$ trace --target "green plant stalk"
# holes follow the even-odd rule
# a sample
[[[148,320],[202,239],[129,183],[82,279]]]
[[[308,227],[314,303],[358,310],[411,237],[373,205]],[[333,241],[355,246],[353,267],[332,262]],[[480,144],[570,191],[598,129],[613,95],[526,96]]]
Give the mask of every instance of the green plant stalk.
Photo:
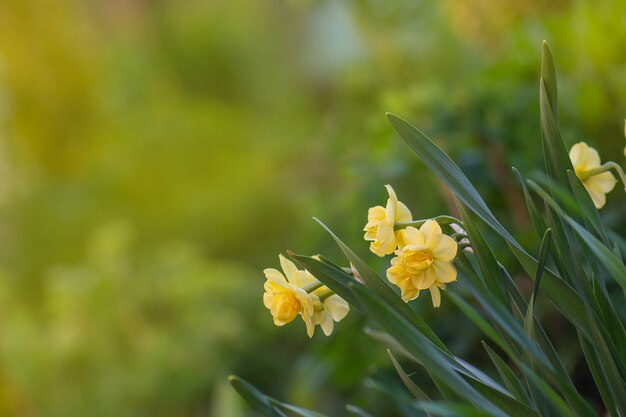
[[[589,170],[581,172],[578,176],[581,181],[583,181],[591,177],[599,174],[605,172],[609,171],[612,169],[616,171],[617,175],[620,179],[624,186],[625,191],[626,189],[626,177],[623,170],[620,165],[614,162],[609,161],[599,167]]]

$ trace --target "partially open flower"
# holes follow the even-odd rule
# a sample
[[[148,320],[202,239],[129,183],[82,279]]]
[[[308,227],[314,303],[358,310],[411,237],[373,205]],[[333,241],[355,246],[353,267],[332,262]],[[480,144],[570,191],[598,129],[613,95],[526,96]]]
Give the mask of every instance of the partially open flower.
[[[363,230],[365,231],[364,239],[371,242],[370,249],[373,253],[381,257],[393,253],[397,245],[396,236],[398,232],[394,230],[395,225],[399,223],[412,222],[412,216],[408,208],[403,203],[398,200],[394,190],[390,185],[386,185],[389,196],[386,207],[378,206],[370,208],[368,212],[368,221]]]
[[[419,230],[411,226],[401,230],[398,236],[398,248],[395,252],[396,256],[391,261],[391,266],[387,271],[387,277],[390,282],[398,286],[401,290],[401,297],[406,302],[416,298],[421,290],[429,289],[434,307],[439,307],[441,300],[439,288],[445,288],[445,284],[455,281],[457,277],[457,271],[452,262],[456,255],[458,247],[454,239],[442,233],[441,227],[435,220],[428,220],[421,226]]]
[[[596,208],[602,208],[606,202],[606,194],[612,190],[617,182],[613,175],[606,170],[594,174],[591,170],[597,170],[602,167],[599,155],[597,151],[583,142],[574,145],[569,152],[569,156],[577,176],[581,181],[589,193],[593,201]]]

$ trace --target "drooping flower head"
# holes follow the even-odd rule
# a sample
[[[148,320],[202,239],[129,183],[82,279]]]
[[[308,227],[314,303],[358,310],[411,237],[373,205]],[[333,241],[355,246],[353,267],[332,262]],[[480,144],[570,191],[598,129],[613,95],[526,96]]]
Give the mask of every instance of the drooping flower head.
[[[313,337],[316,324],[320,326],[327,336],[333,332],[334,322],[342,320],[349,311],[348,303],[319,282],[312,274],[305,270],[298,270],[295,264],[279,254],[280,263],[284,273],[272,268],[265,269],[264,272],[267,280],[264,285],[265,292],[263,296],[264,306],[269,309],[273,317],[275,325],[282,326],[292,321],[300,314],[305,323],[308,336]]]
[[[373,253],[381,257],[393,253],[397,245],[396,237],[398,232],[394,230],[395,224],[408,222],[412,222],[412,216],[408,208],[403,203],[398,200],[394,190],[390,185],[386,185],[389,197],[385,208],[378,206],[370,208],[368,212],[368,221],[363,230],[365,231],[364,239],[371,242],[370,249]]]
[[[601,167],[601,161],[597,151],[583,142],[574,145],[569,152],[569,156],[577,176],[579,178],[590,195],[596,208],[602,208],[606,202],[606,194],[610,192],[618,181],[608,172],[603,172],[590,176],[586,176],[585,173],[594,169]]]
[[[391,266],[387,271],[387,277],[390,282],[398,286],[401,290],[401,297],[406,302],[417,298],[421,290],[429,289],[434,307],[439,307],[441,300],[439,288],[445,288],[445,284],[455,281],[457,277],[457,271],[452,262],[456,255],[458,247],[454,239],[442,233],[441,226],[434,220],[428,220],[421,226],[419,230],[411,226],[398,232],[398,248],[395,252],[396,257],[392,259]]]

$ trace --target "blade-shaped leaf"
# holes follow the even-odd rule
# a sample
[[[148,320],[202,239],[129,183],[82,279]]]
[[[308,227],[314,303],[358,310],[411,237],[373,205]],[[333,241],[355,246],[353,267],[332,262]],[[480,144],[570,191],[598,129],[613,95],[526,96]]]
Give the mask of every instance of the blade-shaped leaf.
[[[429,168],[438,176],[465,205],[498,234],[506,240],[514,254],[526,272],[532,276],[536,270],[537,260],[527,253],[522,247],[497,220],[488,208],[476,190],[463,173],[446,154],[425,135],[409,123],[393,114],[387,114],[390,123],[401,137],[416,153]],[[587,335],[590,334],[589,326],[583,313],[584,304],[579,295],[566,283],[547,268],[543,286],[544,291],[555,305],[568,319],[572,323]]]
[[[267,396],[261,392],[255,387],[246,381],[236,376],[231,376],[227,379],[231,385],[254,409],[260,412],[267,417],[288,417],[275,407]]]

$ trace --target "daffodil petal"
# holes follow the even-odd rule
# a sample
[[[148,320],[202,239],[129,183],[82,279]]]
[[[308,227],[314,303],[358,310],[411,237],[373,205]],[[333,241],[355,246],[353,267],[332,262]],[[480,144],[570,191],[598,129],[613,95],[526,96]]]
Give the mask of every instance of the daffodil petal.
[[[603,207],[605,205],[606,201],[606,194],[595,189],[591,188],[586,185],[585,186],[585,187],[589,193],[596,208],[599,209]]]
[[[386,220],[390,223],[394,224],[396,214],[396,210],[398,202],[397,197],[393,188],[389,185],[385,185],[389,195],[386,206]]]
[[[429,268],[416,275],[412,276],[412,282],[416,289],[421,290],[426,289],[433,285],[436,279],[436,276],[433,268]]]
[[[265,307],[269,309],[271,309],[272,304],[275,297],[275,295],[274,294],[270,294],[266,292],[266,293],[263,294],[263,302]]]
[[[410,244],[424,244],[424,236],[421,231],[412,226],[410,226],[397,232],[397,237],[398,247],[402,248]]]
[[[403,203],[398,201],[397,206],[395,218],[395,223],[402,223],[411,222],[412,220],[412,215],[410,211],[407,206]]]
[[[456,268],[452,262],[448,262],[434,261],[432,268],[434,271],[436,277],[436,281],[442,283],[449,283],[455,281],[457,278],[457,272]]]
[[[435,260],[444,261],[450,261],[455,258],[458,248],[457,242],[449,236],[441,234],[438,240],[436,246],[432,249],[432,253]]]
[[[439,288],[434,285],[429,288],[432,301],[433,305],[435,308],[439,308],[441,303],[441,296]]]
[[[579,142],[570,148],[569,156],[574,168],[577,173],[599,167],[600,165],[600,158],[597,151],[583,142]]]
[[[332,295],[324,301],[324,306],[331,316],[334,321],[341,321],[348,313],[350,309],[348,304],[345,300],[340,297],[336,295]]]
[[[617,181],[613,175],[609,172],[604,172],[593,176],[585,180],[585,183],[588,187],[603,193],[606,194],[610,192],[616,185]]]
[[[332,318],[330,314],[326,313],[323,315],[323,319],[321,323],[320,324],[320,328],[321,326],[323,332],[326,336],[330,336],[331,335],[334,328],[334,323]]]
[[[401,298],[406,302],[416,299],[419,295],[419,290],[414,288],[403,291],[402,290]]]
[[[282,270],[290,283],[295,283],[297,277],[298,269],[294,263],[286,258],[280,253],[279,258]]]
[[[425,222],[419,229],[422,234],[423,234],[424,238],[424,244],[429,245],[430,241],[436,238],[434,237],[442,234],[442,230],[438,223],[434,220],[430,219]]]

